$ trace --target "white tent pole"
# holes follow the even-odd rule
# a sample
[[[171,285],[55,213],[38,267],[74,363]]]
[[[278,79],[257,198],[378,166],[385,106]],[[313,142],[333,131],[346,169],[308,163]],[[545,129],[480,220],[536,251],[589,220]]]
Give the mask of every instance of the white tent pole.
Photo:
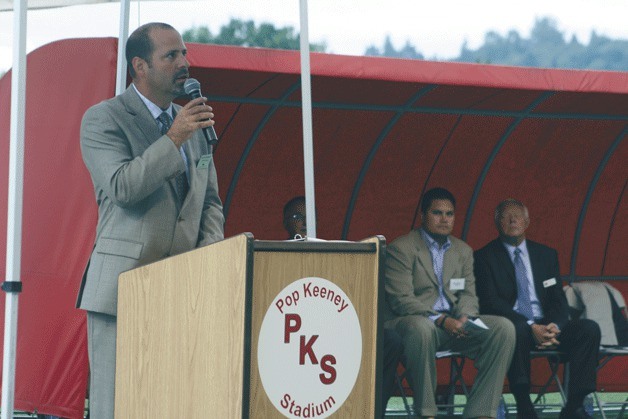
[[[307,225],[307,236],[310,238],[316,238],[315,191],[314,185],[313,142],[312,117],[311,90],[310,63],[310,59],[308,27],[307,0],[300,0],[300,48],[301,70],[302,115],[303,127],[304,178],[305,182],[306,211]]]
[[[120,22],[119,33],[117,63],[116,90],[116,95],[121,94],[126,89],[127,71],[127,64],[125,55],[126,43],[128,37],[129,27],[130,0],[120,0]]]
[[[2,289],[6,292],[2,389],[2,419],[12,418],[14,407],[15,377],[18,306],[18,296],[21,291],[21,255],[24,153],[25,111],[27,7],[27,0],[16,0],[14,4],[13,53],[13,64],[11,84],[11,101],[8,191],[6,265],[6,280],[2,285]]]

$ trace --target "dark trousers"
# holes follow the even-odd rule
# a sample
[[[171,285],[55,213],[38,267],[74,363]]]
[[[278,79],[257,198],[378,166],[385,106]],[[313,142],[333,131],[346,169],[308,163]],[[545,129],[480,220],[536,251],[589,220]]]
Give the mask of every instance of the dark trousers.
[[[568,395],[583,396],[596,390],[596,371],[601,334],[597,323],[587,319],[569,321],[562,329],[558,339],[560,343],[557,350],[565,353],[571,364],[568,391]],[[515,324],[516,334],[516,343],[515,352],[507,375],[511,390],[521,392],[530,391],[530,351],[536,349],[531,327],[524,322]]]
[[[401,338],[397,332],[391,329],[384,329],[384,357],[383,380],[383,389],[382,394],[383,408],[385,408],[392,394],[395,383],[396,371],[402,355],[403,353],[403,347]]]

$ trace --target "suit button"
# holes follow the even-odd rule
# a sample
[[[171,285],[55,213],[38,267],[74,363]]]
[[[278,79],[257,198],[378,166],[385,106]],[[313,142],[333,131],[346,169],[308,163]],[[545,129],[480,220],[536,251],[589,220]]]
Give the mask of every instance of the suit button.
[[[184,218],[180,216],[179,215],[178,220],[179,222],[183,222],[184,220]]]

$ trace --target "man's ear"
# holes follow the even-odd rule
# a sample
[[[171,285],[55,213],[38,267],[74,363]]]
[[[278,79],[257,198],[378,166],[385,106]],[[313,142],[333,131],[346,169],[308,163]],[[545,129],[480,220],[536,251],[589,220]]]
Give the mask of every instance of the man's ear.
[[[147,62],[143,59],[140,57],[138,57],[137,56],[132,59],[131,63],[136,74],[144,74],[146,70],[147,66]]]

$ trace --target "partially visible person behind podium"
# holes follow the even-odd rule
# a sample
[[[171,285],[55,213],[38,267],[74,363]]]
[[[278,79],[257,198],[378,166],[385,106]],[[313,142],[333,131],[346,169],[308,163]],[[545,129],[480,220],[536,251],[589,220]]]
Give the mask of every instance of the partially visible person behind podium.
[[[383,372],[382,405],[384,411],[389,400],[392,395],[395,383],[396,372],[403,353],[403,348],[400,336],[394,330],[384,329],[384,361]],[[305,207],[306,203],[304,196],[296,196],[288,201],[284,206],[283,213],[283,224],[285,229],[288,234],[288,240],[299,239],[306,238],[307,232],[306,228],[307,224],[306,213]]]
[[[560,413],[560,419],[577,419],[590,417],[583,407],[584,396],[596,390],[596,370],[601,334],[598,324],[588,319],[569,320],[568,306],[561,281],[557,250],[527,239],[525,234],[530,222],[528,210],[522,202],[514,199],[508,199],[501,202],[496,208],[494,217],[499,236],[475,253],[475,272],[481,312],[503,316],[511,320],[515,326],[517,347],[508,373],[509,384],[517,405],[517,418],[533,419],[538,417],[530,400],[530,350],[557,350],[566,353],[571,364],[567,403]]]
[[[284,206],[283,211],[283,224],[284,228],[288,234],[288,238],[289,240],[306,238],[307,234],[306,212],[305,205],[305,196],[296,196],[288,201]]]
[[[83,159],[91,175],[98,207],[98,220],[95,245],[85,272],[76,306],[87,311],[88,349],[90,368],[90,418],[95,419],[109,419],[114,417],[114,399],[117,301],[118,277],[121,272],[221,240],[224,236],[222,204],[218,194],[217,178],[210,147],[200,130],[214,124],[212,109],[205,104],[206,98],[194,99],[182,107],[171,102],[184,94],[184,83],[188,77],[187,50],[180,35],[172,26],[162,23],[149,23],[138,28],[130,35],[126,47],[126,57],[132,83],[121,95],[96,105],[87,110],[82,120],[80,142]]]
[[[421,212],[422,226],[395,240],[387,248],[385,280],[386,301],[385,327],[396,330],[401,336],[405,350],[405,359],[414,396],[415,413],[420,417],[432,418],[438,415],[435,396],[437,384],[435,352],[449,350],[458,352],[473,359],[478,372],[463,413],[464,418],[495,418],[500,400],[504,379],[514,350],[515,336],[513,325],[506,318],[495,316],[478,316],[479,310],[478,300],[476,296],[472,249],[463,241],[451,236],[455,218],[455,197],[445,188],[433,188],[425,193],[421,200]]]

